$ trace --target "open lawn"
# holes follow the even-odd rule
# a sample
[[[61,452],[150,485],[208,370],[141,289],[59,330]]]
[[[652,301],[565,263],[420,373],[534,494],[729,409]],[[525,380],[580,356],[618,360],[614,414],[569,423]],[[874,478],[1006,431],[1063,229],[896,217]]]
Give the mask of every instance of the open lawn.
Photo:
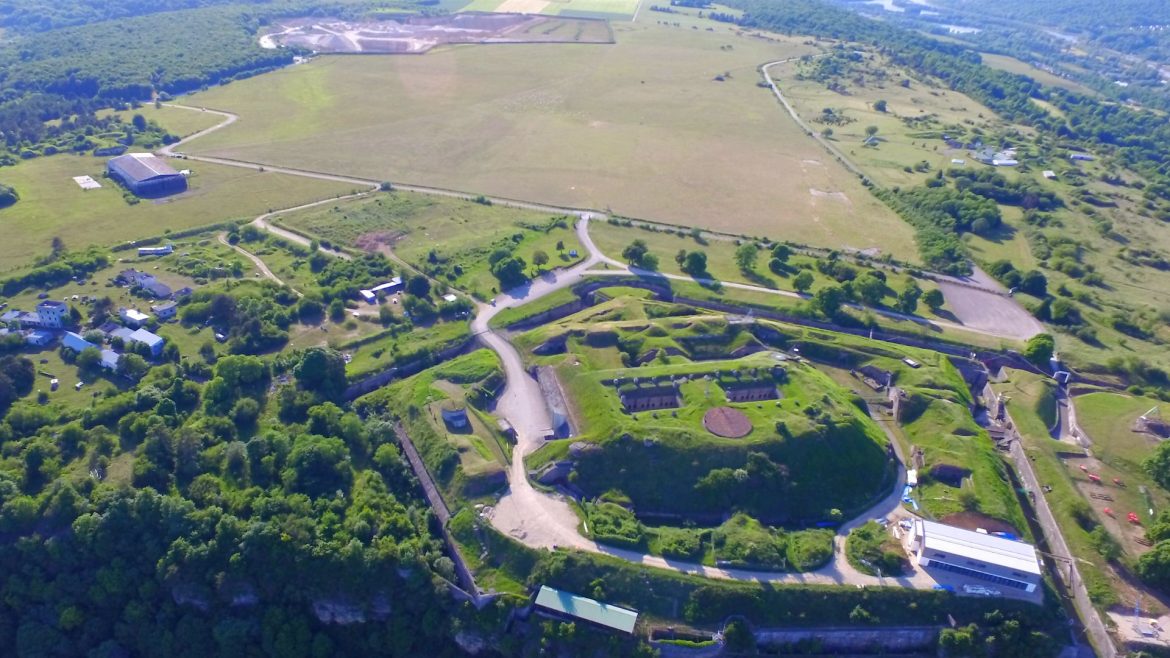
[[[903,255],[911,252],[911,229],[878,201],[785,115],[768,91],[757,86],[759,64],[811,51],[797,39],[735,36],[728,25],[685,18],[689,23],[674,27],[643,22],[616,26],[616,45],[531,45],[445,48],[420,57],[329,57],[195,95],[190,102],[238,112],[240,122],[190,145],[191,152],[574,206],[611,209],[621,214],[832,246],[873,247]]]
[[[5,239],[0,242],[0,272],[28,265],[36,258],[49,252],[52,238],[61,237],[69,249],[81,249],[94,244],[103,246],[231,220],[246,220],[274,208],[284,208],[349,192],[349,187],[337,183],[203,163],[191,163],[190,190],[180,195],[158,200],[145,200],[131,206],[123,197],[123,189],[103,176],[106,159],[61,154],[24,162],[2,170],[4,183],[15,188],[21,196],[19,203],[0,211],[0,226]],[[72,176],[89,175],[102,184],[102,189],[84,191],[73,182]]]

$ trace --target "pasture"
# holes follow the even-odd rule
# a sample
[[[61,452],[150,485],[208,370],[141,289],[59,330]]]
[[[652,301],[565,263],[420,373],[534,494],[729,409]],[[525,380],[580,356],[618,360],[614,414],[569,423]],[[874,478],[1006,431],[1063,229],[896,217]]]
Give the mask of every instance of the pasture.
[[[190,152],[579,207],[608,209],[623,215],[830,246],[847,245],[905,254],[913,240],[909,227],[869,193],[788,118],[768,90],[757,86],[759,64],[813,51],[798,39],[741,35],[725,24],[672,15],[680,26],[657,24],[644,16],[638,23],[615,25],[616,45],[531,45],[447,47],[419,57],[322,57],[312,62],[194,95],[191,103],[231,110],[242,116],[237,124],[192,143]]]
[[[351,192],[349,185],[204,163],[175,163],[181,168],[189,165],[194,175],[189,179],[190,191],[173,197],[128,204],[119,185],[102,177],[107,159],[63,154],[23,162],[3,170],[3,181],[17,190],[21,198],[17,204],[0,211],[0,222],[5,239],[0,244],[0,272],[23,267],[49,252],[52,237],[61,237],[68,249],[81,249],[91,245],[108,245],[231,220],[245,220],[275,208],[283,208]],[[87,174],[103,185],[100,189],[83,191],[71,178]]]

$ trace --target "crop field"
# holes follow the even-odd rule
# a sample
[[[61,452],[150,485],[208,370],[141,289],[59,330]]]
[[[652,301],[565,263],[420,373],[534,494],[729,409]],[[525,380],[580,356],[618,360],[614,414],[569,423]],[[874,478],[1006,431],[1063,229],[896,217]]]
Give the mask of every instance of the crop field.
[[[554,15],[574,17],[603,18],[613,20],[631,20],[639,9],[639,4],[644,0],[473,0],[459,10],[464,11],[515,12],[521,13]]]
[[[4,169],[4,182],[17,190],[21,198],[15,205],[0,211],[0,220],[5,238],[0,245],[0,271],[23,267],[49,251],[52,237],[61,237],[68,249],[81,249],[91,245],[108,245],[231,220],[246,220],[274,208],[287,207],[350,192],[350,188],[342,184],[204,163],[191,163],[190,191],[177,196],[158,200],[145,200],[131,206],[123,199],[123,189],[103,177],[106,159],[62,154],[28,161]],[[103,185],[100,189],[83,191],[71,178],[88,174]]]
[[[572,219],[538,212],[490,205],[460,199],[411,193],[395,192],[305,210],[282,216],[281,223],[305,233],[337,244],[364,249],[392,249],[396,255],[434,277],[483,299],[491,297],[498,282],[490,272],[487,259],[495,248],[503,248],[524,258],[531,266],[535,252],[542,251],[550,258],[547,268],[569,266],[581,260],[583,251],[572,228]]]
[[[680,27],[642,22],[615,26],[616,45],[530,45],[442,48],[420,57],[328,57],[198,94],[190,102],[237,112],[242,118],[234,125],[191,144],[190,152],[579,207],[607,208],[619,214],[836,247],[874,248],[906,255],[912,230],[796,126],[766,89],[758,87],[760,63],[811,52],[799,39],[740,36],[727,25],[680,16]]]

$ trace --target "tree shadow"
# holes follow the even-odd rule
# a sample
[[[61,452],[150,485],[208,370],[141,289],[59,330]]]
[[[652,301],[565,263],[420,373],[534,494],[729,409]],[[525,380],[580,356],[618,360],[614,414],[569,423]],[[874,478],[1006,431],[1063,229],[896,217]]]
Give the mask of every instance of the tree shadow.
[[[975,234],[983,239],[998,245],[1002,245],[1013,240],[1018,232],[1018,229],[1006,223],[1002,223],[994,229]]]

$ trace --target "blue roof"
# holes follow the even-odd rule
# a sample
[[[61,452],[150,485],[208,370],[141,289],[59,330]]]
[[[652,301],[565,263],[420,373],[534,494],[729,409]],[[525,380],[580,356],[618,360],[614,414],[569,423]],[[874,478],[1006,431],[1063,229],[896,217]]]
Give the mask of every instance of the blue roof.
[[[610,605],[585,597],[557,590],[546,586],[542,586],[535,601],[536,605],[542,608],[628,633],[633,632],[638,616],[636,611]]]
[[[152,347],[162,344],[166,340],[165,339],[147,330],[139,328],[132,332],[129,337],[131,340],[144,343]]]
[[[88,348],[95,348],[98,346],[91,343],[75,332],[65,332],[62,342],[63,346],[79,353]]]

